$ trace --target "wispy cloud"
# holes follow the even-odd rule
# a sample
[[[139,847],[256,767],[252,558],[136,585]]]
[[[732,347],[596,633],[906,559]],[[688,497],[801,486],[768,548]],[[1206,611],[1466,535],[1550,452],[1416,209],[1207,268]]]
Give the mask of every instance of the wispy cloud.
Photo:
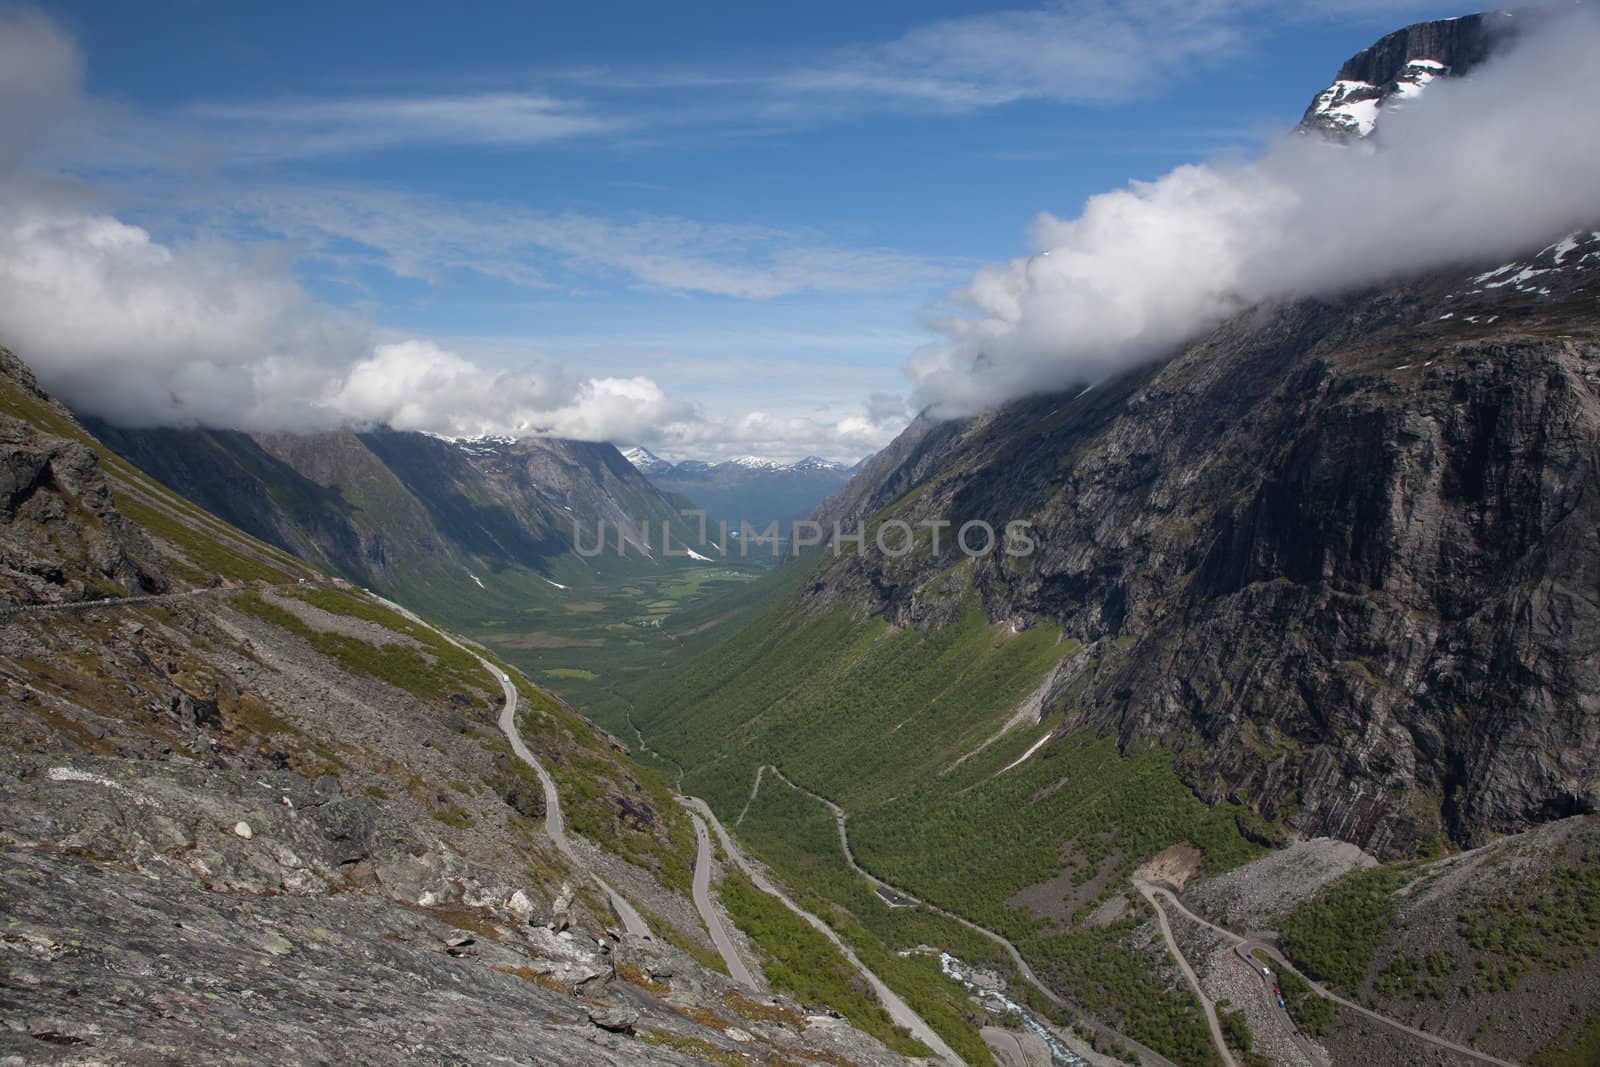
[[[1336,17],[1342,22],[1380,18],[1390,22],[1437,5],[1413,0],[1290,3],[1279,0],[1061,0],[1043,5],[937,20],[914,26],[890,40],[863,43],[775,67],[741,71],[734,56],[730,68],[715,74],[635,70],[623,75],[595,68],[564,71],[561,78],[599,90],[664,92],[739,89],[742,117],[748,121],[822,121],[832,117],[878,112],[970,113],[1030,100],[1102,105],[1152,95],[1184,76],[1250,53],[1265,32],[1287,23]],[[724,109],[713,113],[725,121],[736,118]],[[692,112],[678,117],[680,122],[692,121]]]
[[[715,69],[585,66],[551,70],[474,72],[472,89],[413,86],[382,93],[334,93],[262,99],[200,100],[162,115],[133,116],[105,108],[84,142],[103,158],[149,166],[176,149],[186,163],[209,151],[211,164],[226,167],[434,146],[515,149],[598,144],[635,147],[674,139],[757,135],[867,114],[965,114],[1032,100],[1101,105],[1150,96],[1187,76],[1249,53],[1273,27],[1305,19],[1381,17],[1391,22],[1435,5],[1412,0],[1291,3],[1276,0],[1061,0],[1055,3],[925,22],[894,37],[800,57],[730,53]],[[135,141],[163,145],[159,152],[141,152]]]
[[[1227,5],[1153,2],[1125,3],[1092,2],[947,19],[920,26],[885,44],[839,55],[822,64],[782,76],[778,84],[798,92],[876,96],[951,110],[972,110],[1039,98],[1066,101],[1101,101],[1124,98],[1140,92],[1194,62],[1226,54],[1239,47],[1240,29]]]
[[[239,154],[247,157],[332,155],[422,144],[463,144],[485,146],[527,146],[621,132],[633,124],[630,118],[598,112],[591,104],[535,92],[496,91],[461,94],[315,98],[201,103],[189,109],[189,115],[208,127],[208,132],[233,144]]]
[[[948,282],[970,265],[962,260],[924,257],[889,248],[840,246],[821,241],[818,234],[791,228],[710,223],[672,216],[637,216],[620,220],[576,213],[548,214],[503,204],[464,203],[371,186],[296,186],[231,187],[211,204],[210,216],[224,225],[279,237],[309,256],[375,266],[400,276],[438,282],[450,271],[467,271],[533,288],[566,283],[575,275],[595,279],[621,278],[626,284],[669,291],[761,300],[803,293],[860,293]]]

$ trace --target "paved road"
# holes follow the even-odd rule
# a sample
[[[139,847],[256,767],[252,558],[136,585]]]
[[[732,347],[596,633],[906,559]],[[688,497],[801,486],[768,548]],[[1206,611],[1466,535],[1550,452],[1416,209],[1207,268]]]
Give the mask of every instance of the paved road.
[[[709,834],[704,819],[691,808],[690,817],[694,825],[697,839],[697,854],[692,887],[693,900],[719,953],[727,965],[732,979],[753,990],[760,990],[759,985],[735,947],[710,896],[710,872],[712,853]]]
[[[761,771],[769,770],[784,783],[828,808],[834,817],[843,855],[852,871],[871,885],[875,891],[884,891],[908,903],[897,904],[885,899],[892,906],[913,906],[922,902],[916,897],[890,886],[859,866],[853,854],[849,841],[845,812],[839,805],[789,780],[779,768],[770,765],[759,769],[756,786],[759,790]],[[751,800],[756,795],[753,790]],[[884,892],[879,892],[881,899]]]
[[[1250,953],[1259,949],[1284,970],[1295,974],[1308,984],[1316,994],[1343,1007],[1417,1039],[1469,1058],[1501,1067],[1520,1067],[1513,1062],[1501,1059],[1415,1028],[1339,996],[1294,967],[1273,945],[1253,937],[1246,938],[1206,920],[1190,911],[1169,890],[1160,890],[1180,913],[1190,920],[1216,933],[1232,945],[1237,955],[1255,970],[1257,966]]]
[[[505,698],[498,725],[516,756],[533,769],[540,780],[546,803],[545,830],[555,845],[578,869],[586,872],[605,894],[628,934],[646,938],[651,937],[650,929],[633,906],[585,863],[577,853],[567,835],[556,783],[543,765],[526,746],[516,723],[518,696],[517,688],[508,675],[450,634],[439,629],[399,604],[374,594],[369,594],[377,601],[416,623],[430,629],[442,639],[474,657],[500,684]]]
[[[895,1024],[903,1026],[948,1064],[965,1066],[964,1062],[923,1019],[857,957],[853,950],[821,919],[799,907],[750,863],[705,802],[697,797],[685,797],[684,801],[700,814],[715,830],[726,853],[760,890],[775,897],[789,909],[830,940],[869,984]]]
[[[1178,945],[1172,931],[1165,911],[1160,903],[1155,889],[1136,877],[1133,884],[1155,910],[1160,931],[1170,953],[1202,1006],[1215,1045],[1219,1055],[1226,1067],[1238,1067],[1225,1038],[1217,1016],[1214,1003],[1205,994],[1198,977]]]
[[[585,871],[604,892],[628,934],[644,937],[651,936],[649,928],[635,908],[586,864],[577,854],[566,834],[558,790],[552,777],[526,746],[516,726],[517,690],[510,678],[472,649],[403,606],[370,592],[372,598],[412,621],[431,630],[442,639],[472,655],[499,683],[506,698],[499,720],[499,726],[518,758],[533,768],[540,780],[546,803],[545,830],[559,850],[578,868]],[[238,593],[240,587],[207,587],[184,592],[115,598],[107,601],[92,601],[57,604],[0,606],[0,615],[77,611],[177,601],[210,595]],[[307,582],[281,586],[292,590],[295,586],[332,584],[323,582]]]
[[[1022,979],[1057,1007],[1073,1007],[1068,1001],[1042,982],[1014,944],[1000,934],[963,917],[924,900],[919,905],[984,937],[1001,948],[1008,956]],[[872,875],[857,864],[849,844],[845,813],[839,806],[787,779],[778,768],[768,765],[758,769],[756,782],[746,806],[746,811],[759,790],[764,772],[769,770],[791,786],[828,807],[835,815],[844,855],[851,869],[873,885],[914,900],[910,893]],[[1085,1018],[1087,1024],[1138,1051],[1147,1062],[1162,1067],[1175,1067],[1170,1060],[1129,1037]]]
[[[992,1026],[986,1026],[981,1029],[981,1035],[998,1061],[1005,1067],[1050,1067],[1050,1062],[1048,1058],[1038,1061],[1030,1056],[1020,1037],[1011,1031]]]

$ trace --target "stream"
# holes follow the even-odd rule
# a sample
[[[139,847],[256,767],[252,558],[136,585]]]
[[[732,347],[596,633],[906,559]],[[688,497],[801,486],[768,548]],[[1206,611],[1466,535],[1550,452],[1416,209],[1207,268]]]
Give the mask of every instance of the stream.
[[[1024,1026],[1043,1040],[1049,1049],[1053,1067],[1091,1067],[1090,1063],[1076,1054],[1064,1044],[1047,1023],[1025,1006],[1014,1001],[1003,992],[976,981],[972,976],[967,965],[949,953],[940,951],[939,956],[942,972],[960,983],[980,1000],[994,1006],[1002,1012],[1014,1014],[1020,1018]]]

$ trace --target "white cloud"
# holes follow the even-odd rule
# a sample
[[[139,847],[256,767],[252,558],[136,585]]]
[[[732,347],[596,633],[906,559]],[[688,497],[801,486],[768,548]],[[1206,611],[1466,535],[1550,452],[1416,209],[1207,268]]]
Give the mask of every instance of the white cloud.
[[[903,411],[887,416],[864,409],[858,414],[847,414],[837,418],[811,417],[758,410],[725,419],[708,419],[664,424],[637,439],[620,439],[630,443],[640,443],[666,458],[730,459],[744,454],[790,462],[810,454],[841,461],[854,461],[887,445],[905,426],[908,420]]]
[[[1255,161],[1234,165],[1180,167],[1161,179],[1093,197],[1075,220],[1041,216],[1033,231],[1038,255],[984,267],[956,297],[977,315],[938,323],[945,340],[916,353],[909,364],[921,399],[943,414],[966,414],[1014,397],[1098,379],[1116,369],[1157,355],[1243,307],[1263,301],[1329,292],[1435,266],[1522,251],[1600,217],[1593,176],[1600,171],[1599,69],[1592,61],[1600,36],[1595,16],[1581,11],[1527,37],[1505,56],[1465,78],[1435,82],[1421,99],[1386,114],[1374,142],[1346,150],[1312,138],[1288,137]]]
[[[377,345],[371,357],[352,366],[342,379],[329,384],[319,404],[343,421],[386,424],[397,429],[424,430],[458,436],[501,434],[516,436],[549,435],[589,440],[635,439],[658,425],[697,418],[688,404],[671,401],[656,383],[645,377],[579,379],[556,367],[542,373],[489,371],[427,340],[412,340]]]
[[[462,435],[483,433],[550,434],[591,439],[639,436],[658,424],[696,418],[690,406],[672,400],[649,378],[587,377],[529,360],[520,372],[486,370],[424,338],[386,341],[367,322],[315,302],[278,262],[241,257],[234,249],[217,245],[173,246],[157,242],[143,229],[67,204],[20,203],[13,187],[0,214],[0,335],[33,364],[42,382],[82,410],[124,425],[212,425],[257,430],[293,430],[376,423]]]
[[[220,246],[171,247],[154,241],[146,231],[74,204],[31,202],[17,186],[9,186],[0,209],[0,329],[6,342],[30,360],[44,383],[92,413],[131,423],[191,424],[198,421],[227,425],[296,428],[318,420],[304,407],[325,368],[337,366],[361,348],[368,330],[359,320],[318,306],[281,268],[269,262],[251,262]]]
[[[31,362],[44,385],[83,411],[122,425],[214,426],[256,430],[309,430],[349,424],[381,424],[458,436],[547,434],[584,439],[651,443],[683,454],[719,458],[754,452],[792,458],[810,452],[848,459],[879,448],[904,426],[904,406],[876,396],[866,412],[829,418],[762,412],[715,419],[640,374],[582,375],[523,350],[516,355],[517,370],[491,369],[426,337],[393,338],[357,316],[322,306],[293,279],[281,257],[251,256],[220,242],[173,245],[54,189],[12,182],[0,186],[0,340]]]
[[[718,456],[760,447],[776,451],[874,447],[900,427],[852,418],[833,420],[759,414],[714,421],[643,374],[579,373],[523,349],[514,370],[490,368],[428,337],[395,337],[358,315],[323,305],[295,280],[283,245],[251,246],[217,239],[163,240],[98,205],[85,187],[45,172],[24,173],[18,165],[45,148],[52,121],[93,104],[82,94],[83,63],[70,37],[40,15],[0,17],[0,339],[33,365],[43,384],[81,410],[124,425],[213,426],[255,430],[305,430],[378,423],[455,435],[549,434],[593,440],[673,440]],[[376,262],[397,273],[426,278],[450,269],[473,269],[524,284],[543,284],[529,250],[589,269],[617,271],[662,288],[761,297],[811,290],[870,288],[927,265],[885,249],[830,249],[790,232],[751,227],[709,226],[681,219],[606,220],[479,208],[454,209],[427,199],[382,191],[312,189],[260,193],[237,208],[238,217],[272,229],[306,252]],[[531,136],[550,108],[539,102],[505,101],[503,110],[475,120],[482,139]],[[466,121],[450,108],[390,102],[363,117],[374,126]],[[288,118],[313,126],[356,116],[312,107]]]

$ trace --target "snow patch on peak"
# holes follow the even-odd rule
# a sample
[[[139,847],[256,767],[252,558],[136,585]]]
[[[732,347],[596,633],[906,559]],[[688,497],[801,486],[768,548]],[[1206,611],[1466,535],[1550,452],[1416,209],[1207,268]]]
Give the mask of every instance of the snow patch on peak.
[[[622,457],[643,474],[649,475],[662,473],[671,470],[673,465],[668,461],[662,459],[642,446],[636,446],[622,451]]]
[[[1311,123],[1336,132],[1366,139],[1376,128],[1382,111],[1386,108],[1398,109],[1420,97],[1432,82],[1451,73],[1451,66],[1433,59],[1416,58],[1408,60],[1393,82],[1380,85],[1358,80],[1338,80],[1316,97],[1311,110]]]
[[[1376,126],[1382,97],[1382,89],[1365,81],[1341,81],[1335,82],[1318,96],[1314,105],[1315,114],[1330,128],[1343,132],[1352,132],[1362,137],[1369,135]]]
[[[1420,96],[1430,83],[1449,72],[1448,66],[1436,61],[1412,59],[1408,63],[1396,80],[1394,98],[1398,101],[1412,100]]]
[[[792,469],[799,471],[842,471],[848,468],[843,464],[827,460],[815,455],[808,455],[792,465]]]
[[[518,438],[501,435],[482,435],[469,437],[453,436],[427,431],[420,431],[424,436],[450,444],[470,455],[479,456],[493,455],[502,449],[517,444]]]

